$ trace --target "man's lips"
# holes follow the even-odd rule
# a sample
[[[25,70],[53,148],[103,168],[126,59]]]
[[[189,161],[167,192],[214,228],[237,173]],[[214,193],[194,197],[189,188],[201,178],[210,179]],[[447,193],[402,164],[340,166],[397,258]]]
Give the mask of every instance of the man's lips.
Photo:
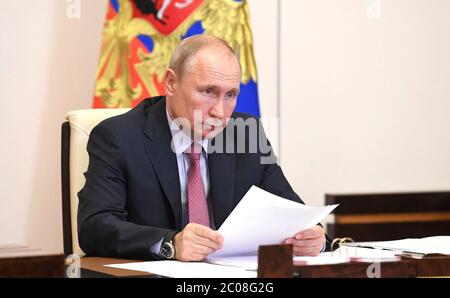
[[[202,126],[203,130],[208,130],[212,131],[221,126],[213,124],[203,124]]]

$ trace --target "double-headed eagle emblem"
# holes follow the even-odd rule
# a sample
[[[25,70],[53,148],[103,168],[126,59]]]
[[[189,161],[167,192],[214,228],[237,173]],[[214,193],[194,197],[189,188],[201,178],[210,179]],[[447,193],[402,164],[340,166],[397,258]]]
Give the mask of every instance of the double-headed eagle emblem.
[[[159,1],[143,0],[117,0],[119,11],[106,20],[103,33],[101,54],[96,78],[94,107],[132,107],[145,97],[159,95],[164,92],[163,83],[163,76],[171,55],[178,44],[194,24],[200,22],[205,34],[215,35],[227,41],[236,52],[240,60],[243,72],[241,82],[245,84],[252,80],[257,81],[256,69],[253,51],[252,36],[250,28],[248,7],[246,1],[222,0],[163,0]],[[151,51],[146,50],[142,47],[133,46],[133,42],[141,35],[151,39],[152,43]]]

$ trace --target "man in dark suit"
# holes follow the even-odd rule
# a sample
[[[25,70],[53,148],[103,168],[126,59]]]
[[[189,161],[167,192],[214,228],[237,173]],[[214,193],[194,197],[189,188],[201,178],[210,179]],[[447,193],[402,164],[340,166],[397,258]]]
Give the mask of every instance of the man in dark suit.
[[[224,238],[216,231],[247,191],[254,185],[287,199],[303,203],[291,187],[273,157],[273,153],[258,119],[241,113],[233,113],[239,91],[241,75],[241,67],[232,49],[221,39],[205,35],[199,35],[182,41],[173,54],[165,76],[166,96],[147,99],[125,114],[105,120],[92,130],[87,148],[90,160],[84,188],[79,192],[78,229],[80,247],[89,255],[141,259],[175,259],[185,261],[200,261],[222,247]],[[317,255],[325,246],[325,235],[322,226],[318,225],[305,231],[301,231],[284,242],[293,244],[295,255]],[[257,140],[256,150],[253,141]]]

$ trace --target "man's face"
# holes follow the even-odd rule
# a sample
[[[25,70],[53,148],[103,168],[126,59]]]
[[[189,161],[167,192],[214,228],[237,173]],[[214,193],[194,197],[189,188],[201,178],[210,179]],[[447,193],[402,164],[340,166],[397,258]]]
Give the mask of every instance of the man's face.
[[[217,135],[226,126],[231,115],[235,107],[240,85],[241,73],[240,67],[236,59],[233,55],[222,49],[206,49],[198,52],[192,59],[191,67],[184,73],[182,77],[169,69],[166,73],[166,92],[168,108],[170,114],[173,119],[180,118],[184,118],[188,120],[191,126],[191,133],[197,138],[211,138]]]

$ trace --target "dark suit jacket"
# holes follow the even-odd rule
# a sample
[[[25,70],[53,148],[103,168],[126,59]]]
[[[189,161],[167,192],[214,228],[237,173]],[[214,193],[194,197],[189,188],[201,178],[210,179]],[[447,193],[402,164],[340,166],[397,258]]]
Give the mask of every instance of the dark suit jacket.
[[[171,135],[166,115],[166,104],[165,97],[155,97],[145,100],[127,113],[103,121],[92,130],[87,147],[89,155],[89,167],[85,174],[86,182],[83,189],[79,192],[78,229],[80,246],[87,255],[140,259],[155,259],[150,247],[161,240],[168,231],[182,229],[181,202],[178,169],[175,153],[171,149]],[[208,153],[209,180],[209,199],[211,203],[216,227],[220,226],[253,184],[272,193],[294,201],[302,202],[298,195],[294,192],[277,164],[260,164],[260,158],[264,154],[259,153]],[[230,136],[231,130],[227,128],[216,137]],[[242,117],[247,120],[251,116],[235,112],[232,117]],[[264,132],[260,129],[261,136],[265,138]]]

